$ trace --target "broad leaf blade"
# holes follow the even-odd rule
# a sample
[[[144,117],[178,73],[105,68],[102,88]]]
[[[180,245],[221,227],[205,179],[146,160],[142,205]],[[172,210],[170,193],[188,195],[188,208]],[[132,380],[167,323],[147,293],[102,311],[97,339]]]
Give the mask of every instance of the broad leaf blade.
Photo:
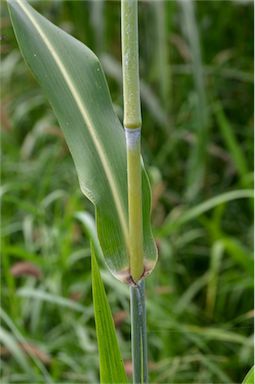
[[[126,154],[124,133],[121,124],[114,113],[108,88],[101,66],[96,56],[84,45],[51,23],[35,11],[32,7],[22,0],[8,0],[12,21],[17,39],[23,55],[46,94],[54,110],[64,134],[76,167],[81,188],[83,192],[95,205],[98,236],[107,264],[113,273],[120,279],[126,281],[129,276],[128,225]],[[150,226],[150,189],[146,174],[143,169],[143,220],[145,267],[148,272],[154,267],[157,257],[157,253]]]
[[[100,362],[100,383],[110,383],[114,384],[119,383],[127,383],[127,380],[121,355],[119,349],[114,325],[110,309],[97,263],[93,244],[91,241],[91,254],[92,276],[92,284],[93,300],[97,337]]]

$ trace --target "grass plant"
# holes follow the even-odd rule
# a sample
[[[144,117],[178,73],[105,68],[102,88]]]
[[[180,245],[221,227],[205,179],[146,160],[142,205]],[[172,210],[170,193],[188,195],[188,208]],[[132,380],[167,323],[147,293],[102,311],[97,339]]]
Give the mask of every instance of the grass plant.
[[[157,38],[153,34],[155,18],[154,2],[139,2],[139,42],[141,101],[143,116],[143,155],[152,185],[152,226],[160,257],[156,268],[146,282],[146,297],[149,380],[153,383],[241,383],[253,364],[253,279],[252,264],[253,233],[251,212],[253,147],[252,133],[253,95],[252,56],[253,2],[223,2],[208,1],[196,2],[194,23],[199,34],[199,43],[203,58],[202,69],[210,119],[210,131],[205,148],[207,160],[205,177],[197,200],[187,200],[188,153],[198,143],[197,130],[199,119],[195,111],[194,99],[198,100],[197,89],[193,86],[194,70],[189,53],[190,48],[181,27],[183,20],[177,1],[163,3],[168,11],[173,4],[171,23],[167,22],[164,36],[171,52],[169,64],[171,72],[171,125],[165,105],[162,101],[159,68],[156,64]],[[1,5],[1,95],[2,185],[0,191],[2,204],[1,251],[2,255],[1,330],[1,379],[3,383],[98,383],[100,366],[92,296],[90,239],[92,238],[101,275],[111,310],[128,381],[132,381],[130,337],[130,288],[113,278],[105,262],[98,240],[94,218],[94,205],[81,193],[72,160],[56,118],[44,94],[25,64],[17,45],[11,24],[6,2],[2,0]],[[91,1],[32,1],[32,6],[55,24],[85,43],[100,56],[110,89],[115,113],[123,121],[120,24],[120,2],[103,2],[103,7],[93,8]],[[124,149],[126,159],[125,132],[118,142]],[[87,71],[83,65],[81,79],[82,85]],[[165,129],[170,125],[172,129],[170,136]],[[121,180],[127,180],[127,171]]]
[[[50,100],[62,129],[75,163],[82,192],[95,205],[96,213],[97,233],[103,253],[113,274],[121,280],[131,285],[131,318],[134,382],[147,382],[148,375],[147,370],[146,321],[144,298],[144,285],[141,281],[154,267],[156,256],[156,250],[150,230],[150,192],[148,180],[145,174],[142,187],[142,171],[140,147],[141,125],[138,62],[138,40],[137,1],[127,0],[122,1],[122,34],[124,101],[124,123],[127,147],[125,152],[123,133],[113,112],[107,87],[99,61],[90,50],[42,17],[24,0],[8,1],[11,18],[20,48],[27,62]],[[100,286],[96,264],[92,257],[92,280],[95,315],[100,357],[100,373],[102,382],[122,382],[125,377],[122,365],[117,369],[120,359],[116,357],[116,353],[109,355],[113,340],[112,320],[106,308],[104,318],[100,307],[108,307],[103,294],[99,294],[96,285]],[[81,73],[86,67],[86,75],[83,80]],[[63,98],[61,103],[58,101],[62,92]],[[110,334],[103,338],[105,332]],[[108,331],[102,330],[105,325]]]

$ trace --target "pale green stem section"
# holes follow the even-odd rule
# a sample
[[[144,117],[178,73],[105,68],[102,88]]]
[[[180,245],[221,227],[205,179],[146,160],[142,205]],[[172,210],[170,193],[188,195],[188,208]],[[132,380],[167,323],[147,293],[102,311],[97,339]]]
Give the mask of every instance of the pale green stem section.
[[[138,58],[138,29],[137,0],[122,0],[121,5],[122,35],[122,55],[123,77],[124,105],[124,125],[126,133],[127,153],[128,189],[129,223],[129,254],[130,258],[129,263],[130,269],[130,273],[134,282],[138,282],[144,271],[143,238],[142,213],[142,196],[140,146],[141,119],[140,96]]]
[[[129,217],[129,241],[130,263],[130,272],[132,279],[136,282],[140,279],[144,271],[143,244],[142,207],[142,197],[141,174],[140,142],[140,130],[126,129],[127,155],[128,179],[128,195]]]
[[[135,286],[130,286],[131,317],[132,346],[132,352],[133,374],[133,383],[138,384],[142,383],[143,384],[148,383],[148,375],[147,352],[147,346],[146,323],[146,311],[145,307],[144,284],[144,279]]]
[[[138,25],[137,4],[137,0],[121,0],[121,11],[122,55],[123,81],[124,105],[124,126],[127,128],[141,128],[141,116],[140,97],[139,74],[138,44]]]

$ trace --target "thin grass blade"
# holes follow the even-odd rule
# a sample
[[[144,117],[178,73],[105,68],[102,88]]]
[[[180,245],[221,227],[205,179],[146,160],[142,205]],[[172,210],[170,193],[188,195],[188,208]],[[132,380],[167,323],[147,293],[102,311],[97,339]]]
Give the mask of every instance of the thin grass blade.
[[[198,195],[203,185],[205,172],[206,158],[206,150],[209,134],[209,119],[207,102],[206,89],[204,79],[202,57],[200,46],[199,32],[198,29],[195,14],[195,2],[188,0],[180,0],[179,3],[181,7],[183,16],[183,24],[184,30],[190,49],[192,61],[192,65],[193,79],[197,95],[196,106],[197,104],[196,112],[198,124],[197,129],[197,142],[192,149],[191,152],[188,165],[187,180],[187,185],[186,196],[188,201],[191,201],[198,197]]]
[[[161,229],[159,231],[159,235],[162,236],[169,234],[175,231],[188,222],[194,219],[217,206],[237,199],[242,199],[244,198],[253,199],[254,193],[253,195],[253,190],[249,189],[242,190],[238,190],[227,192],[211,198],[189,209],[184,212],[177,218],[173,218],[169,215]]]
[[[236,169],[240,176],[242,185],[245,188],[250,187],[250,185],[247,185],[246,177],[249,171],[249,168],[244,154],[241,146],[238,142],[237,138],[235,136],[234,131],[232,127],[225,114],[220,102],[216,102],[215,105],[214,110],[218,125],[224,141],[229,152],[235,165]]]
[[[120,353],[113,320],[103,284],[100,274],[96,259],[95,251],[92,241],[91,244],[91,254],[92,276],[92,283],[93,301],[97,336],[100,362],[100,383],[110,383],[114,384],[119,383],[127,383],[127,380],[122,359]]]

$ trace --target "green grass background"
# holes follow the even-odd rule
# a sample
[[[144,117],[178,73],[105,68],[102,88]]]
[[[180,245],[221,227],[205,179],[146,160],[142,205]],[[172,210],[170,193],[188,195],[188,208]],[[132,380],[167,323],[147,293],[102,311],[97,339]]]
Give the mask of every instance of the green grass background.
[[[150,382],[156,383],[240,383],[253,363],[253,267],[252,250],[253,236],[251,199],[242,198],[252,186],[253,132],[253,3],[249,1],[193,1],[194,20],[188,34],[184,31],[187,24],[182,6],[174,1],[157,2],[143,1],[139,3],[140,69],[142,83],[143,155],[151,180],[153,196],[152,222],[159,249],[159,261],[154,273],[146,280]],[[6,3],[1,1],[1,127],[2,157],[1,162],[2,180],[0,192],[2,201],[1,255],[2,273],[0,349],[2,383],[98,383],[98,355],[92,302],[89,240],[80,222],[75,219],[76,212],[83,211],[93,214],[93,206],[81,195],[73,163],[51,108],[25,64],[19,52],[9,19]],[[85,43],[99,55],[105,70],[116,112],[122,120],[122,94],[120,74],[120,3],[116,1],[50,1],[33,1],[34,6],[49,19]],[[127,370],[130,375],[130,329],[128,288],[112,278],[102,261],[100,267],[117,329],[121,349]],[[216,203],[209,210],[206,202],[218,195]],[[192,9],[186,16],[192,21]],[[192,45],[198,34],[198,45]]]

